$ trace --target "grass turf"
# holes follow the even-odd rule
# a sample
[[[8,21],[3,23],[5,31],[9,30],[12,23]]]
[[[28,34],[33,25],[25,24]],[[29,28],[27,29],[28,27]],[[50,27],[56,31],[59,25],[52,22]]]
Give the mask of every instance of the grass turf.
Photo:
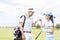
[[[13,28],[0,28],[0,40],[13,40]],[[60,40],[60,30],[55,30],[54,34],[55,36],[55,40]],[[32,30],[34,38],[37,36],[40,31],[40,29],[33,28],[33,30]],[[45,32],[42,32],[42,33],[38,38],[37,40],[45,40]]]

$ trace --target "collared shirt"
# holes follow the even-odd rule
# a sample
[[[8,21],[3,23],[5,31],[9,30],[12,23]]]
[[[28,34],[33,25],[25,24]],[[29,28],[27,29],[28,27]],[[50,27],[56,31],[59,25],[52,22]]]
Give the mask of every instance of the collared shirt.
[[[32,29],[33,17],[29,17],[29,19],[26,15],[26,19],[23,30],[26,31],[30,31],[31,33]],[[20,22],[24,22],[24,18],[23,16],[20,20]]]
[[[53,28],[53,24],[50,19],[48,22],[46,20],[45,25],[45,29],[50,29],[52,26]],[[47,32],[45,33],[47,34],[51,34],[53,33]],[[49,30],[47,30],[47,31],[48,31]]]
[[[53,26],[53,24],[50,19],[48,22],[46,20],[45,25],[45,29],[51,29],[49,28]]]

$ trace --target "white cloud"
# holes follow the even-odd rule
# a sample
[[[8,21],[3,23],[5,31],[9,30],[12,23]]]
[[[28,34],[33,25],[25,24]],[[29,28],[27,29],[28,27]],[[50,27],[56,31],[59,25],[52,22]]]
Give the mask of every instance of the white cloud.
[[[0,17],[0,24],[2,24],[2,25],[8,25],[9,24],[9,25],[11,24],[12,25],[14,24],[14,25],[18,25],[18,20],[19,20],[19,17],[21,14],[24,14],[29,7],[33,7],[35,9],[35,17],[34,18],[37,19],[38,18],[38,19],[42,17],[43,18],[44,16],[42,15],[44,12],[47,12],[47,11],[52,11],[53,13],[56,16],[56,23],[60,23],[60,22],[58,22],[60,20],[59,15],[60,15],[60,0],[2,0],[2,1],[0,1],[0,15],[1,17]],[[40,17],[38,18],[38,17]],[[12,20],[12,19],[14,19]],[[58,19],[59,19],[59,20]]]

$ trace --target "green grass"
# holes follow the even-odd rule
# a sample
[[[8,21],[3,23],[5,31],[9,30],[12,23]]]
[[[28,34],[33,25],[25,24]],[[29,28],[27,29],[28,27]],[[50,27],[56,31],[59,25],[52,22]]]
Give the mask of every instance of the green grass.
[[[56,30],[55,28],[54,32],[55,40],[60,40],[60,30]],[[39,29],[33,28],[33,34],[35,38],[37,35],[41,30]],[[40,36],[39,36],[37,40],[45,40],[45,32],[42,32]]]
[[[0,28],[0,40],[13,40],[13,28]],[[54,34],[55,36],[55,40],[60,40],[60,30],[55,30]],[[32,30],[33,33],[34,39],[40,31],[40,29],[33,28],[33,32]],[[45,40],[45,32],[42,32],[42,33],[38,38],[37,40]]]

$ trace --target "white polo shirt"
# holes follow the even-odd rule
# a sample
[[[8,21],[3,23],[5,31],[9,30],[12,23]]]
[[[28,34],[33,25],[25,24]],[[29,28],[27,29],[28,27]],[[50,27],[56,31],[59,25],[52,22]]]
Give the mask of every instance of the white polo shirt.
[[[46,20],[45,24],[45,28],[46,30],[51,28],[52,26],[53,28],[53,24],[50,19],[48,22]],[[46,32],[46,34],[52,35],[51,34],[51,33]]]
[[[30,31],[31,33],[32,29],[33,17],[29,17],[29,19],[26,15],[26,19],[23,30],[26,31]],[[24,18],[23,16],[20,20],[20,22],[24,22]]]
[[[50,27],[53,27],[53,24],[50,19],[48,22],[46,20],[45,25],[45,29],[50,29]]]

